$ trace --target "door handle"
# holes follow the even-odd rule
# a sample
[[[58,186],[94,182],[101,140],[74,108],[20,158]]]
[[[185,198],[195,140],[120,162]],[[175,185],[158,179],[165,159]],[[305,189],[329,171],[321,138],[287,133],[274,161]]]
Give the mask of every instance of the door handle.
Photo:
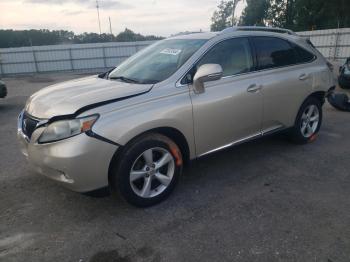
[[[299,80],[305,80],[309,78],[309,75],[304,73],[299,76]]]
[[[247,92],[251,93],[255,93],[259,91],[260,91],[261,87],[262,86],[255,84],[250,85],[247,89]]]

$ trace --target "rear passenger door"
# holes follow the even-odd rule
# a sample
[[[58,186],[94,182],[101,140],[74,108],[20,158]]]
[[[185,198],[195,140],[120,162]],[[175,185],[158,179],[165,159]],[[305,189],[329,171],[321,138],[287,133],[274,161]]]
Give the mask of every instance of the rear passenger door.
[[[265,133],[293,125],[295,120],[296,115],[302,103],[307,96],[312,86],[312,69],[308,63],[314,59],[314,55],[300,47],[284,39],[276,37],[270,37],[261,36],[257,37],[251,37],[254,45],[257,61],[257,70],[260,76],[260,82],[262,85],[263,107],[262,128],[262,132]]]

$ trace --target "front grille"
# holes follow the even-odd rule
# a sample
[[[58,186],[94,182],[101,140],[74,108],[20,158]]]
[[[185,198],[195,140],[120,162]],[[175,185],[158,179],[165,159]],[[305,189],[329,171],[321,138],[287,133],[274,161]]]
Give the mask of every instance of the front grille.
[[[24,113],[23,115],[22,124],[22,130],[25,135],[30,139],[36,127],[39,122],[39,121],[35,119],[28,115],[29,114]]]

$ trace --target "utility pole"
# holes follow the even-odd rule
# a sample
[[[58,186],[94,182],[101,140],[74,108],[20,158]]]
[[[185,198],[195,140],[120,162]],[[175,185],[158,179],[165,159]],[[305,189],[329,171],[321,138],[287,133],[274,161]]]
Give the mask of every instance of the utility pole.
[[[239,2],[242,0],[235,0],[233,1],[232,14],[232,26],[236,25],[235,24],[235,10],[238,3]]]
[[[99,32],[100,36],[102,32],[101,31],[101,25],[100,20],[99,7],[98,0],[96,0],[96,5],[98,18],[99,30]]]
[[[111,19],[109,16],[109,20],[110,34],[112,35],[113,34],[112,31]]]

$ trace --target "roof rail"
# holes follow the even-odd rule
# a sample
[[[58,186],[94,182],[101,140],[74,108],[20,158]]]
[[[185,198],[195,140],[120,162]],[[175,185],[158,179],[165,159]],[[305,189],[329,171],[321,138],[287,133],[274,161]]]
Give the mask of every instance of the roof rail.
[[[225,29],[221,31],[222,34],[227,33],[238,31],[263,31],[279,33],[283,33],[291,35],[297,35],[296,33],[291,30],[287,29],[280,28],[274,27],[253,26],[252,26],[234,26]]]

